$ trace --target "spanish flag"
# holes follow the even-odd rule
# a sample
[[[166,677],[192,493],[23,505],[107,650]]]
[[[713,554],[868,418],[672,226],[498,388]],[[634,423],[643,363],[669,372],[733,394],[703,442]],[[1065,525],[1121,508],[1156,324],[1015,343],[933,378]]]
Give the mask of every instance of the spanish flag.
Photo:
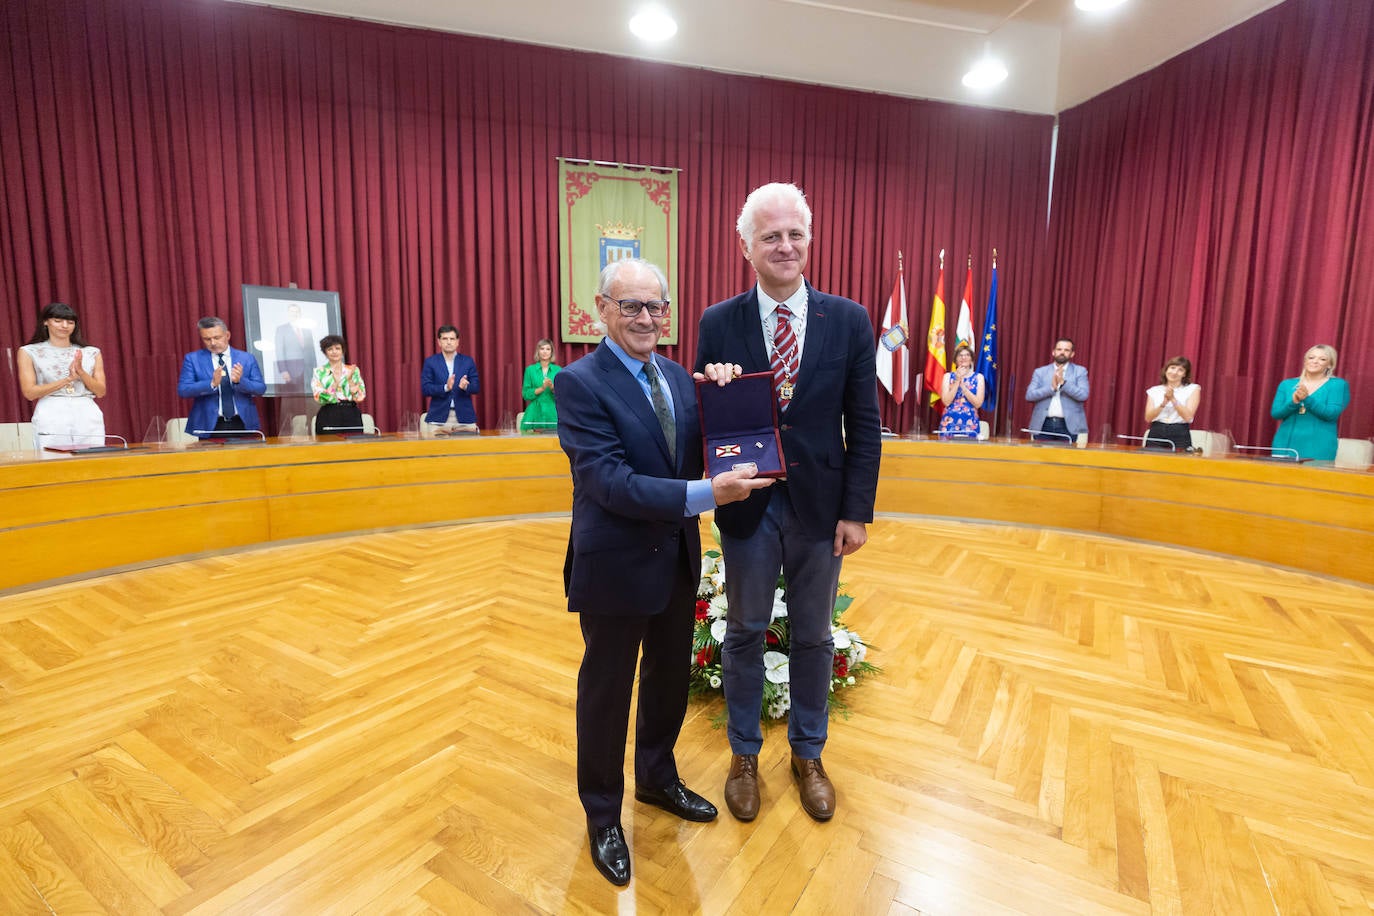
[[[923,381],[930,393],[930,405],[935,406],[939,404],[943,378],[947,366],[945,350],[945,307],[943,297],[943,287],[944,249],[940,253],[940,266],[927,340],[927,355],[924,368]]]

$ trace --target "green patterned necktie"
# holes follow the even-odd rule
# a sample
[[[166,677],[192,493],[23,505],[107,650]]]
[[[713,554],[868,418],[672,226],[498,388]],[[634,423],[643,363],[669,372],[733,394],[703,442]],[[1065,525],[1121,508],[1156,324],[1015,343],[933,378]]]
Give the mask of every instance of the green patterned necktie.
[[[675,465],[676,459],[676,439],[675,422],[667,401],[666,396],[661,384],[659,374],[651,361],[644,365],[644,373],[648,382],[653,408],[667,442],[670,456]]]

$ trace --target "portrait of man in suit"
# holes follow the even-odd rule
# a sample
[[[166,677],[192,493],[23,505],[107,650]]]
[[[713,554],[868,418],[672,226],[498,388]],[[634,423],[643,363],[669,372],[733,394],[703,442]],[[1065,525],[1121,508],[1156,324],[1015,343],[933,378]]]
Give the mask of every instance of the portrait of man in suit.
[[[274,339],[273,361],[278,382],[285,390],[306,392],[310,390],[310,375],[316,364],[316,340],[313,327],[302,315],[301,305],[292,302],[287,308],[287,320],[276,328]]]
[[[1090,389],[1087,369],[1074,363],[1075,345],[1071,339],[1061,337],[1055,341],[1050,364],[1035,369],[1026,391],[1025,399],[1034,403],[1029,429],[1036,431],[1034,438],[1070,443],[1079,435],[1088,433],[1088,428],[1084,404],[1089,396]]]
[[[863,547],[872,520],[881,453],[881,431],[876,391],[875,334],[867,309],[854,301],[816,290],[804,277],[811,239],[811,211],[800,188],[778,182],[757,188],[748,196],[736,223],[740,250],[753,267],[758,283],[747,291],[708,308],[701,317],[697,369],[716,363],[741,364],[745,373],[772,371],[787,475],[776,486],[716,512],[726,569],[727,628],[723,645],[723,676],[732,760],[723,796],[736,819],[752,821],[759,809],[758,757],[762,744],[760,720],[764,676],[764,644],[780,568],[786,583],[785,599],[792,630],[789,662],[791,703],[788,727],[792,771],[804,809],[816,820],[830,820],[836,808],[835,790],[820,758],[828,736],[828,703],[834,651],[831,626],[842,557]]]
[[[607,335],[596,349],[557,374],[559,442],[569,458],[573,487],[572,521],[563,577],[570,611],[578,613],[585,649],[578,676],[576,706],[578,794],[585,810],[592,862],[609,881],[620,886],[630,881],[630,855],[620,817],[624,787],[624,753],[636,667],[640,676],[634,747],[635,798],[693,822],[714,820],[717,808],[683,784],[673,752],[687,707],[695,597],[702,564],[697,514],[772,484],[749,469],[731,470],[703,480],[703,452],[693,378],[683,367],[655,353],[669,307],[663,271],[641,258],[612,261],[601,274],[595,303]],[[723,385],[738,374],[738,366],[711,366],[710,377]]]
[[[261,429],[254,398],[264,395],[266,385],[259,366],[253,354],[230,347],[230,333],[224,321],[216,316],[199,319],[198,327],[202,348],[185,355],[178,382],[178,397],[194,399],[187,420],[186,431],[202,438],[212,438],[217,433],[230,433]]]

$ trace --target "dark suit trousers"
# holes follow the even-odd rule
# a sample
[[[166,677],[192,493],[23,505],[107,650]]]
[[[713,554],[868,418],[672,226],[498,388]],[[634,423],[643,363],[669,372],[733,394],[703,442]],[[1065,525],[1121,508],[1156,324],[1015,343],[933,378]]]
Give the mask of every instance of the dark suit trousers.
[[[640,680],[635,740],[635,779],[642,786],[661,788],[674,784],[678,777],[673,751],[687,707],[695,597],[698,583],[691,580],[685,544],[682,545],[671,599],[663,613],[646,616],[580,614],[585,650],[578,678],[576,709],[578,792],[590,825],[604,826],[620,824],[624,785],[624,754],[635,669],[638,660]]]

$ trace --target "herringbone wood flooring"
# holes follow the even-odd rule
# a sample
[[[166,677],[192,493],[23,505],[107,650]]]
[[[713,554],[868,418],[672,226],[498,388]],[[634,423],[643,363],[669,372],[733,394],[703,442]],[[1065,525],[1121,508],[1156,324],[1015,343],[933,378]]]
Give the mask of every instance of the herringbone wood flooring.
[[[0,598],[0,911],[7,913],[467,913],[474,912],[937,913],[1368,913],[1374,892],[1374,590],[1243,563],[1075,534],[914,519],[882,519],[869,545],[846,562],[844,579],[856,600],[849,617],[886,671],[850,695],[853,717],[834,722],[825,761],[840,791],[837,818],[817,825],[801,811],[787,773],[785,733],[772,729],[761,760],[764,810],[754,823],[690,824],[627,799],[635,881],[619,892],[593,871],[574,788],[572,704],[581,637],[560,596],[567,520],[549,519],[391,532],[191,561]],[[685,780],[718,802],[729,753],[713,704],[693,704],[678,750]]]

